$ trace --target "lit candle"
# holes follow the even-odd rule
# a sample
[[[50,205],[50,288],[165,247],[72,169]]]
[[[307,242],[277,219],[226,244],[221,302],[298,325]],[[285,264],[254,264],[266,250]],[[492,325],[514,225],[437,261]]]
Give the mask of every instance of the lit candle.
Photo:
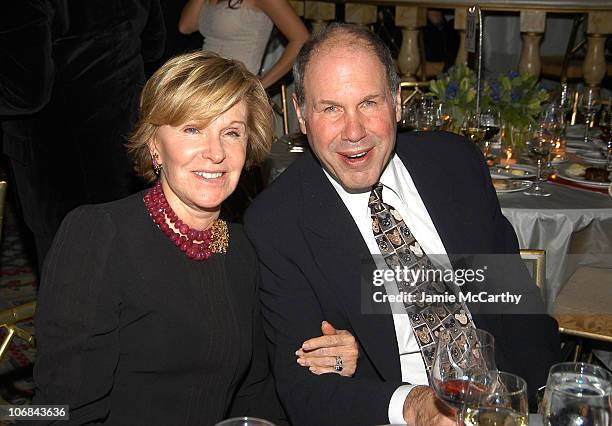
[[[500,161],[500,165],[504,166],[508,166],[513,165],[517,163],[517,159],[512,158],[512,149],[508,148],[505,153],[506,154],[506,158],[501,158]]]

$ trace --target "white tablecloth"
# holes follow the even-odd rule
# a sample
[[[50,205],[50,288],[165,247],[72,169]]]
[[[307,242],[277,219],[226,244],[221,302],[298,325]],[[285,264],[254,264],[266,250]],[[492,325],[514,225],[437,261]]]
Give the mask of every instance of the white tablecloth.
[[[532,197],[517,193],[500,194],[499,198],[502,211],[514,227],[521,248],[540,249],[546,250],[546,282],[542,292],[551,314],[553,302],[563,286],[579,266],[596,266],[612,269],[612,198],[608,195],[575,189],[556,184],[545,184],[546,188],[553,194],[549,197]]]

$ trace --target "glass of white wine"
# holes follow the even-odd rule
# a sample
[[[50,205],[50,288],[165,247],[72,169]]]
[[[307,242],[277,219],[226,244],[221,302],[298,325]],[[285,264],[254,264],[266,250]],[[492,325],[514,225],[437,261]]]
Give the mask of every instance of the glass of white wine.
[[[554,141],[551,137],[544,133],[538,125],[530,125],[529,130],[529,136],[527,140],[528,153],[530,157],[536,158],[537,170],[536,178],[533,185],[522,193],[526,195],[547,197],[551,195],[551,193],[542,188],[543,179],[542,178],[542,170],[546,160],[549,156],[554,145]]]
[[[481,120],[481,115],[473,113],[468,113],[465,118],[462,124],[461,130],[462,134],[475,143],[479,146],[481,142],[485,139],[486,129]]]
[[[591,143],[592,140],[589,134],[589,130],[593,125],[595,115],[601,106],[599,99],[599,88],[595,87],[585,87],[580,95],[579,99],[578,108],[585,118],[585,122],[584,143]]]
[[[566,152],[565,147],[565,132],[566,128],[565,115],[563,108],[556,104],[549,104],[544,110],[540,118],[540,125],[543,135],[552,139],[553,143],[552,152],[553,150],[553,161],[564,161]]]
[[[528,402],[527,385],[524,379],[514,374],[493,370],[485,373],[472,376],[467,390],[459,424],[465,426],[528,426]]]

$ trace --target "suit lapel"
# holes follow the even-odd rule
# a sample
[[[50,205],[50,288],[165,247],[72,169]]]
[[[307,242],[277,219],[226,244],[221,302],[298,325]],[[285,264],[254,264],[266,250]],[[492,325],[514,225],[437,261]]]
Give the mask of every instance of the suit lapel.
[[[376,304],[385,311],[375,314],[364,313],[363,298],[370,297],[372,289],[372,280],[373,260],[358,228],[348,210],[323,172],[320,165],[311,154],[308,154],[302,172],[302,182],[304,190],[304,217],[305,237],[312,250],[315,262],[326,279],[326,285],[330,286],[344,309],[363,350],[383,377],[388,380],[401,380],[401,373],[395,328],[388,304]],[[366,261],[367,266],[361,266],[362,259]],[[366,280],[362,283],[362,277],[365,273]]]

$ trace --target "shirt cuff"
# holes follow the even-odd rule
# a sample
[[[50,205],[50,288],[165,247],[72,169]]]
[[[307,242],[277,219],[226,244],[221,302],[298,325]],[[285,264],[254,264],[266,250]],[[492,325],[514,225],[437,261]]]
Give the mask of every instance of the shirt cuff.
[[[404,403],[406,398],[410,392],[416,385],[403,385],[398,387],[392,395],[389,404],[388,412],[389,422],[392,425],[406,425],[406,421],[404,419],[403,411]]]

